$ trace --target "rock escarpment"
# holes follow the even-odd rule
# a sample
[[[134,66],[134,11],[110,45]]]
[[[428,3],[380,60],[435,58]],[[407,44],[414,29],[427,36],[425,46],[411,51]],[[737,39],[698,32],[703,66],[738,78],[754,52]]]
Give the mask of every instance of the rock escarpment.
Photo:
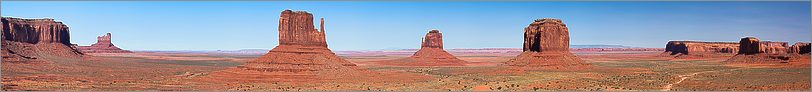
[[[269,72],[305,72],[310,71],[333,70],[342,68],[355,66],[355,64],[340,58],[329,49],[327,47],[324,28],[324,22],[322,18],[320,31],[314,28],[313,21],[313,15],[307,12],[301,11],[284,10],[281,14],[279,26],[279,45],[274,48],[264,55],[239,67],[244,69]]]
[[[97,37],[97,42],[93,44],[90,46],[78,46],[78,48],[81,52],[86,53],[131,53],[131,51],[123,50],[115,46],[111,41],[111,33],[106,33],[105,35]]]
[[[783,63],[792,62],[791,59],[795,58],[799,58],[799,56],[788,55],[786,52],[787,51],[786,42],[779,42],[761,41],[754,37],[745,37],[740,39],[739,46],[740,50],[736,55],[725,61],[726,62],[749,63],[773,63],[778,62]]]
[[[710,42],[688,41],[669,41],[666,46],[665,51],[671,55],[676,55],[685,54],[683,55],[696,54],[698,55],[703,54],[709,54],[724,53],[733,54],[737,52],[739,44],[734,42]]]
[[[544,19],[538,19],[525,28],[524,33],[524,37],[523,52],[515,58],[510,60],[505,63],[505,65],[510,66],[546,67],[550,66],[553,67],[572,67],[579,68],[576,66],[586,66],[590,65],[577,57],[569,51],[569,33],[568,29],[564,23],[558,19],[554,19],[546,18]]]
[[[788,53],[801,54],[809,54],[812,48],[810,47],[812,44],[810,43],[802,42],[798,42],[794,44],[788,49]]]
[[[83,54],[71,46],[68,27],[61,22],[55,21],[52,19],[23,19],[19,18],[3,17],[2,20],[2,35],[2,57],[3,62],[21,62],[38,60],[38,58],[55,56],[60,57],[82,57]]]

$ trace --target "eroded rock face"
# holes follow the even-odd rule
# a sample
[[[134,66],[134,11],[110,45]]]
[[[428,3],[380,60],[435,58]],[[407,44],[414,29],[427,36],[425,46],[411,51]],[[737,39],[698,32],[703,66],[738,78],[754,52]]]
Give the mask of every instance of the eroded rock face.
[[[665,51],[666,52],[671,54],[669,55],[681,55],[679,54],[687,55],[692,54],[696,55],[709,54],[723,53],[724,54],[734,54],[738,52],[739,44],[734,42],[711,42],[689,41],[669,41],[666,46]]]
[[[570,67],[589,66],[584,61],[578,58],[569,51],[569,34],[568,29],[564,23],[558,19],[554,19],[546,18],[544,19],[538,19],[525,28],[524,33],[524,41],[523,52],[515,58],[508,61],[509,62],[504,63],[509,66],[519,66],[542,67]]]
[[[2,20],[2,41],[2,52],[3,62],[22,62],[35,60],[45,55],[49,56],[68,57],[81,57],[83,54],[71,46],[68,28],[66,25],[61,22],[55,21],[52,19],[23,19],[19,18],[3,17]]]
[[[761,43],[760,45],[760,40],[754,37],[744,37],[746,38],[742,38],[739,43],[740,43],[740,47],[739,45],[740,50],[739,50],[738,54],[756,54],[760,53]]]
[[[537,52],[569,52],[569,34],[568,29],[564,23],[558,19],[554,19],[547,18],[543,19],[538,19],[525,28],[524,39],[524,51]]]
[[[782,54],[787,53],[788,45],[788,43],[786,42],[779,42],[765,41],[761,41],[760,44],[759,52],[763,53],[772,54]]]
[[[740,51],[734,56],[724,62],[747,63],[783,63],[798,62],[796,58],[800,58],[800,56],[794,55],[790,55],[786,54],[787,50],[786,42],[781,42],[761,41],[754,37],[745,37],[740,40],[739,45]],[[807,63],[808,61],[802,61]]]
[[[313,27],[312,14],[302,11],[296,11],[286,10],[281,13],[279,28],[279,45],[274,48],[266,54],[239,67],[244,69],[269,72],[302,72],[313,71],[332,70],[355,66],[355,64],[340,58],[331,51],[327,46],[325,38],[324,23],[323,18],[321,21],[321,31],[319,31]]]
[[[798,42],[794,44],[788,49],[788,53],[805,54],[811,53],[810,52],[812,48],[810,47],[812,44],[810,43],[802,42]]]
[[[423,39],[421,46],[421,48],[438,48],[443,49],[442,35],[443,34],[439,32],[439,30],[434,29],[436,30],[433,30],[429,31]]]
[[[423,39],[421,46],[421,49],[414,53],[410,58],[421,64],[415,64],[418,65],[424,65],[428,66],[435,65],[464,65],[465,61],[461,60],[449,53],[443,49],[442,35],[443,34],[438,31],[440,30],[430,30]]]
[[[123,50],[115,46],[111,41],[111,33],[106,33],[105,35],[97,37],[97,42],[93,44],[90,46],[78,46],[78,49],[84,53],[131,53],[131,51]]]
[[[40,43],[59,43],[67,45],[71,45],[68,29],[68,27],[60,22],[55,21],[52,19],[26,19],[16,18],[2,17],[3,27],[3,31],[2,35],[4,40],[11,41],[27,43],[35,44]]]

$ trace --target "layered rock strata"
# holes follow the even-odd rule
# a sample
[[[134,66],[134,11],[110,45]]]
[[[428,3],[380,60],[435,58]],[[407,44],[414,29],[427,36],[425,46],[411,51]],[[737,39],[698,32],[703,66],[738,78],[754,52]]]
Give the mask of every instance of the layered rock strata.
[[[123,50],[115,46],[111,41],[111,33],[106,33],[105,35],[97,37],[97,42],[93,44],[90,46],[78,46],[78,49],[84,53],[131,53],[131,51]]]

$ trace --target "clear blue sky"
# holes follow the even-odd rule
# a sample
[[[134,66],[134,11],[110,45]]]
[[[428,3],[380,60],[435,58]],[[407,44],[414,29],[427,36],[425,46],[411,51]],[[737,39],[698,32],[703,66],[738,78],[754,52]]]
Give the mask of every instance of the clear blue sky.
[[[745,36],[754,36],[764,40],[795,42],[799,41],[810,42],[810,2],[250,2],[246,1],[232,2],[96,2],[89,1],[77,2],[50,2],[42,1],[30,2],[2,1],[2,16],[9,16],[27,18],[53,18],[62,21],[70,27],[72,42],[81,45],[88,45],[95,42],[95,37],[108,32],[113,32],[113,43],[124,49],[137,50],[225,50],[248,49],[270,49],[277,45],[277,29],[279,13],[286,9],[310,11],[316,18],[324,17],[329,47],[334,50],[366,50],[419,48],[421,37],[431,29],[439,29],[444,35],[445,48],[477,48],[504,47],[521,48],[523,29],[536,18],[560,18],[569,26],[572,45],[596,44],[613,44],[642,47],[663,47],[668,40],[736,41]]]

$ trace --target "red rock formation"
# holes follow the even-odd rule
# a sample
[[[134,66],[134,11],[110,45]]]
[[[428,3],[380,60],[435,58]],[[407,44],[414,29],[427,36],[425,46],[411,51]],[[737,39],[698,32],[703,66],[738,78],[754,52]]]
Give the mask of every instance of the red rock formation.
[[[35,60],[40,57],[47,56],[72,57],[80,57],[84,55],[71,46],[68,27],[60,22],[55,21],[52,19],[27,19],[4,17],[2,19],[2,31],[3,29],[2,38],[2,57],[4,62],[21,62]]]
[[[564,23],[563,24],[561,20],[557,19],[544,18],[546,19],[538,19],[525,28],[524,33],[524,41],[523,52],[515,58],[508,61],[504,65],[513,66],[519,66],[542,67],[550,66],[557,67],[566,67],[587,66],[589,65],[577,57],[569,51],[569,34],[568,29]]]
[[[737,53],[739,44],[734,42],[710,42],[688,41],[669,41],[666,46],[665,51],[665,52],[670,54],[671,55],[687,55],[691,54],[696,55],[717,54],[726,54],[726,53],[730,54]]]
[[[788,43],[786,42],[778,42],[766,41],[762,41],[758,43],[760,43],[759,50],[761,52],[769,54],[782,54],[787,53],[788,45]]]
[[[742,38],[739,43],[740,45],[739,47],[740,49],[738,53],[739,54],[756,54],[761,53],[760,51],[761,47],[760,40],[754,37],[744,37],[746,38]]]
[[[101,36],[97,37],[97,42],[93,44],[90,46],[78,46],[78,49],[84,53],[131,53],[131,51],[123,50],[119,48],[112,44],[111,39],[111,33],[108,33],[103,36]]]
[[[321,31],[319,31],[313,27],[312,14],[302,11],[296,11],[286,10],[281,13],[279,28],[279,45],[274,48],[266,54],[239,67],[250,70],[273,72],[279,71],[286,72],[293,72],[316,71],[337,69],[347,67],[355,66],[355,64],[340,58],[327,48],[323,20],[321,22]]]
[[[796,43],[789,48],[788,49],[788,53],[802,54],[806,54],[810,53],[810,52],[812,48],[809,47],[812,45],[811,43],[799,42],[798,42]]]
[[[745,37],[740,40],[739,45],[740,50],[738,54],[725,61],[726,62],[750,63],[774,63],[778,62],[782,63],[793,62],[798,62],[790,60],[797,60],[792,58],[798,58],[799,56],[786,55],[786,42],[777,42],[761,41],[754,37]],[[807,60],[802,62],[808,62]]]
[[[421,48],[410,57],[408,58],[393,60],[383,61],[379,61],[385,63],[385,65],[408,66],[461,66],[465,65],[466,61],[461,60],[449,53],[443,49],[442,34],[437,30],[430,30],[422,40]]]

